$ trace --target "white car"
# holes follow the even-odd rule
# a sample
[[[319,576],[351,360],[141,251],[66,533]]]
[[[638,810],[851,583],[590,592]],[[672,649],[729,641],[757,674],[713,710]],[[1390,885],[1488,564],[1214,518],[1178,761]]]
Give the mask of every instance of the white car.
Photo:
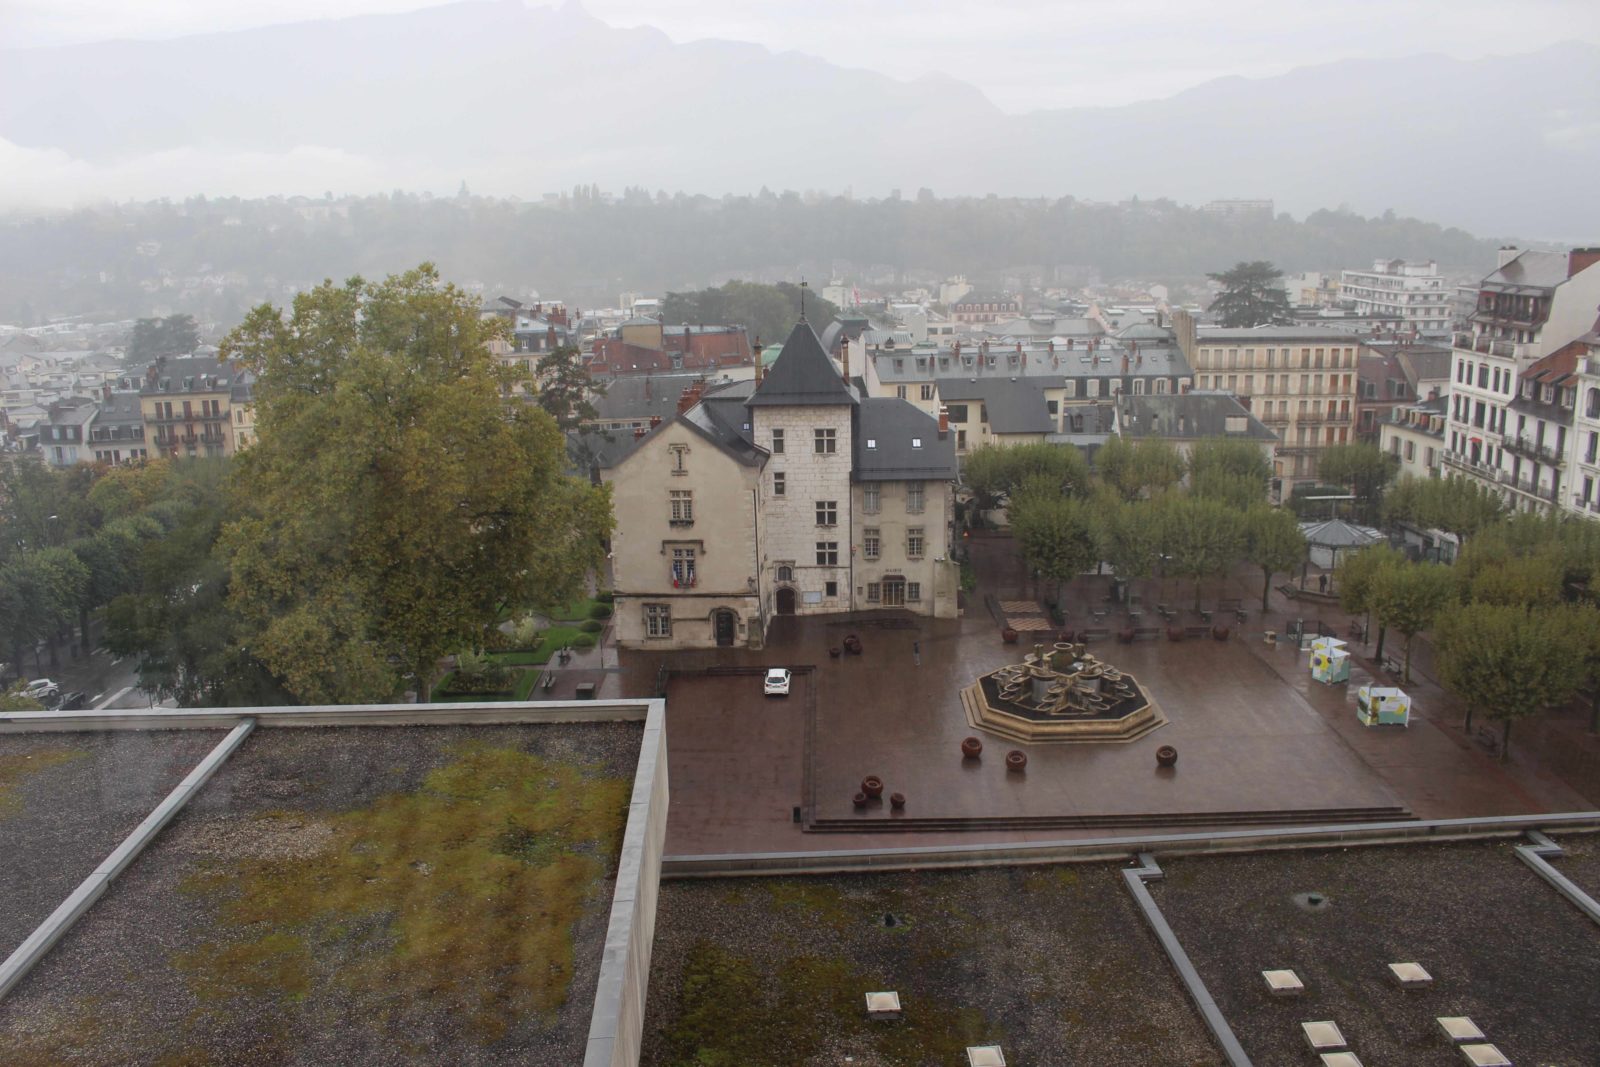
[[[38,679],[28,683],[22,690],[22,695],[34,699],[41,700],[57,696],[60,690],[58,684],[48,679]]]
[[[780,668],[772,668],[767,671],[764,682],[764,695],[769,696],[786,696],[790,694],[791,673],[788,669]]]

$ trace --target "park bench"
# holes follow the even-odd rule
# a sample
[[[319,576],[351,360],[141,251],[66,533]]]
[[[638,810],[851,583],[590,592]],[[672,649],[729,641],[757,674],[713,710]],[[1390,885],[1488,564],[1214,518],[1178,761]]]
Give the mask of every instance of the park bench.
[[[1388,674],[1397,678],[1401,676],[1403,672],[1403,666],[1401,662],[1393,656],[1385,655],[1382,660],[1382,669]]]
[[[1485,726],[1481,726],[1476,730],[1475,740],[1491,754],[1497,754],[1500,748],[1500,740],[1490,728]]]
[[[1211,627],[1204,625],[1189,625],[1184,628],[1186,638],[1203,638],[1210,635],[1211,631]]]
[[[1159,627],[1134,627],[1133,632],[1134,640],[1157,640],[1163,635],[1163,629]]]
[[[1111,632],[1109,628],[1099,627],[1093,627],[1080,631],[1077,636],[1081,642],[1086,643],[1093,641],[1109,639]]]

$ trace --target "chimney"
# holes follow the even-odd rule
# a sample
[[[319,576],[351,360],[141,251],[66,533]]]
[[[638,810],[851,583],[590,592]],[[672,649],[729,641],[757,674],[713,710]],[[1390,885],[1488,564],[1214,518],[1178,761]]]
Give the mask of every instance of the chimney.
[[[1568,279],[1591,266],[1600,261],[1600,248],[1594,247],[1572,249],[1569,254]]]
[[[552,350],[557,346],[557,334],[554,324],[547,326],[547,347]]]
[[[1124,352],[1122,356],[1121,363],[1122,373],[1125,374],[1129,373],[1130,367],[1130,361],[1127,352]]]
[[[944,439],[948,436],[949,422],[948,411],[942,404],[938,411],[938,434],[940,439]]]
[[[755,383],[759,386],[763,379],[764,375],[764,370],[762,358],[764,347],[758,335],[753,346],[754,366],[754,377]]]
[[[635,427],[633,433],[634,439],[637,440],[643,438],[648,432],[645,427]]]
[[[650,428],[653,429],[658,427],[661,425],[662,419],[660,415],[652,415],[650,418]]]
[[[841,336],[841,340],[840,355],[842,376],[847,383],[850,378],[850,362],[849,347],[850,343],[848,338]]]
[[[1497,253],[1497,268],[1503,268],[1520,254],[1520,249],[1513,245],[1505,245],[1500,248]]]

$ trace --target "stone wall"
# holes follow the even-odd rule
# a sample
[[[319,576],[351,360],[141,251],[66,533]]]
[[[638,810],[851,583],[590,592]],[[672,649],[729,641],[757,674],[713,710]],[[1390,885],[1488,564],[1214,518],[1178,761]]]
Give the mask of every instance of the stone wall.
[[[850,474],[852,462],[851,407],[842,404],[822,407],[754,407],[755,443],[770,450],[773,430],[783,430],[784,452],[770,456],[761,481],[762,505],[760,538],[761,586],[769,614],[777,613],[777,589],[787,584],[796,590],[796,614],[821,614],[850,610],[852,502]],[[814,452],[814,430],[833,429],[836,450],[828,455]],[[817,525],[816,502],[837,502],[837,522],[829,528]],[[837,546],[837,564],[824,566],[817,562],[817,542],[834,542]],[[778,582],[776,569],[783,564],[793,567],[792,582]],[[782,497],[774,495],[774,475],[782,472],[786,489]],[[834,597],[826,596],[826,582],[837,583]]]

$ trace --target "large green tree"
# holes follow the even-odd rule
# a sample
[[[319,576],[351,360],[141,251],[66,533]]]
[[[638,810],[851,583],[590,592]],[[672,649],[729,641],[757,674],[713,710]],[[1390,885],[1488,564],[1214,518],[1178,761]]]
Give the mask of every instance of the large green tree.
[[[598,415],[592,399],[605,393],[604,383],[591,381],[576,347],[561,346],[539,357],[536,368],[538,390],[535,402],[553,418],[563,431],[573,430],[586,421],[592,420]]]
[[[576,594],[603,557],[601,541],[611,527],[608,490],[568,476],[562,433],[546,411],[501,401],[501,378],[486,345],[499,326],[479,319],[477,299],[441,281],[430,264],[374,285],[355,277],[342,286],[329,282],[296,297],[288,314],[266,304],[254,310],[224,344],[225,356],[257,373],[257,443],[237,458],[232,487],[240,514],[226,525],[219,545],[233,572],[228,601],[243,621],[242,639],[297,697],[310,703],[389,700],[409,684],[424,701],[441,656],[481,641],[507,605],[559,601]]]
[[[1398,467],[1393,456],[1383,452],[1376,444],[1360,442],[1332,446],[1323,452],[1318,462],[1318,474],[1320,481],[1345,487],[1355,496],[1355,519],[1362,523],[1373,524],[1379,521],[1384,489]]]
[[[1289,315],[1286,292],[1280,285],[1284,273],[1268,261],[1239,261],[1232,269],[1218,273],[1208,273],[1207,277],[1223,287],[1209,307],[1223,326],[1232,328],[1251,327],[1288,321]]]
[[[1378,543],[1341,557],[1334,572],[1334,585],[1342,610],[1351,613],[1371,616],[1378,604],[1376,591],[1379,572],[1389,568],[1406,565],[1405,555],[1386,543]],[[1386,632],[1380,621],[1380,626],[1375,655],[1381,658]]]
[[[1379,568],[1373,576],[1370,595],[1374,613],[1383,627],[1396,629],[1404,638],[1403,682],[1409,685],[1412,647],[1415,635],[1432,626],[1455,600],[1456,578],[1448,566],[1435,563],[1402,563]]]
[[[1063,585],[1094,565],[1098,561],[1097,542],[1088,509],[1083,501],[1062,495],[1051,487],[1048,480],[1036,477],[1029,480],[1013,502],[1010,515],[1013,534],[1030,566],[1041,579],[1054,583],[1054,602],[1060,603]]]
[[[1110,564],[1117,577],[1126,580],[1145,579],[1155,574],[1160,564],[1164,535],[1162,502],[1158,500],[1123,501],[1114,494],[1092,498],[1090,508],[1097,535],[1099,557]]]
[[[1547,610],[1529,612],[1521,608],[1487,604],[1473,604],[1445,614],[1436,629],[1438,663],[1441,679],[1467,706],[1465,728],[1470,730],[1474,713],[1480,711],[1503,724],[1502,759],[1508,752],[1512,723],[1571,700],[1585,676],[1587,657],[1593,643],[1571,628],[1565,613]]]
[[[1200,610],[1201,584],[1204,579],[1222,574],[1239,559],[1245,546],[1243,525],[1239,513],[1217,501],[1188,497],[1170,496],[1164,499],[1162,508],[1164,553],[1168,556],[1168,568],[1172,574],[1192,580],[1195,610]]]
[[[1505,506],[1498,494],[1474,480],[1463,478],[1437,478],[1419,479],[1408,477],[1399,480],[1383,494],[1382,519],[1389,523],[1403,522],[1419,528],[1444,530],[1466,540],[1499,521],[1505,512]]]
[[[198,329],[193,315],[181,313],[159,318],[142,318],[137,320],[124,356],[130,364],[140,364],[164,357],[184,356],[192,353],[199,342]]]
[[[1096,452],[1095,465],[1102,480],[1120,493],[1124,499],[1131,500],[1159,492],[1174,485],[1183,478],[1185,470],[1184,460],[1170,441],[1159,438],[1147,438],[1132,442],[1119,435],[1113,435]]]
[[[1288,510],[1259,504],[1245,513],[1244,524],[1247,557],[1262,569],[1263,575],[1261,610],[1266,613],[1273,574],[1291,571],[1306,559],[1307,543],[1294,514]]]
[[[662,305],[662,320],[668,327],[680,324],[731,324],[744,326],[752,338],[770,344],[786,338],[801,314],[801,291],[798,285],[786,282],[773,285],[735,280],[716,288],[667,293]],[[839,309],[809,287],[804,294],[805,317],[816,326],[818,332],[835,318]]]

